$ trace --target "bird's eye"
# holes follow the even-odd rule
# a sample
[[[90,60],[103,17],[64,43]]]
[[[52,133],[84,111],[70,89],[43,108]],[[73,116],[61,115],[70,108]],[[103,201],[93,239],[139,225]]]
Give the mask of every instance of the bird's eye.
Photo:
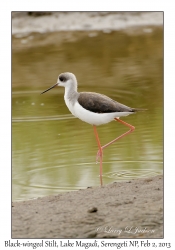
[[[64,81],[64,77],[60,76],[59,79],[62,83]]]

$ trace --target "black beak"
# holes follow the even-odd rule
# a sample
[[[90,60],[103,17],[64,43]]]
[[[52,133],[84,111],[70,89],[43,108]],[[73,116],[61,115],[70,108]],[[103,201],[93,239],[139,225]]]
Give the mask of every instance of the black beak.
[[[59,84],[57,83],[55,84],[51,87],[41,93],[42,94],[57,86]]]

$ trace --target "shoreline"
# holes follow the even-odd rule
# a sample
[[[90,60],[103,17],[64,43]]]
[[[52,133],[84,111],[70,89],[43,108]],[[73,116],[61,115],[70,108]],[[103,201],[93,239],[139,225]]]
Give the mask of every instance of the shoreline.
[[[163,12],[156,11],[152,12],[147,11],[147,12],[140,11],[136,12],[118,11],[120,12],[108,12],[80,11],[76,11],[66,12],[62,11],[48,12],[26,12],[12,11],[12,35],[15,35],[17,37],[22,37],[28,35],[33,32],[44,34],[45,33],[65,31],[91,31],[95,30],[98,31],[102,31],[105,33],[109,33],[112,31],[123,30],[130,29],[134,27],[155,26],[163,26]],[[149,30],[144,32],[150,32]]]
[[[99,187],[95,187],[59,194],[55,196],[49,196],[26,201],[12,202],[12,238],[20,239],[21,238],[44,238],[42,239],[80,238],[163,238],[163,176],[159,175],[154,177],[137,179],[125,182],[116,182]]]

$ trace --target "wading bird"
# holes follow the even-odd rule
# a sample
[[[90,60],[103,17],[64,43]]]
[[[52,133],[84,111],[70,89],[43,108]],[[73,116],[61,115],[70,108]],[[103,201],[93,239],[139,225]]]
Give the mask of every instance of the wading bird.
[[[118,102],[102,94],[97,93],[93,92],[77,92],[77,79],[73,73],[65,72],[67,73],[61,73],[58,77],[57,83],[51,87],[41,93],[42,94],[57,86],[61,86],[65,87],[65,91],[64,98],[66,104],[71,113],[76,117],[85,122],[93,125],[93,127],[98,146],[98,150],[96,158],[97,162],[100,157],[100,182],[102,186],[102,172],[103,154],[103,150],[110,145],[119,139],[132,132],[135,128],[135,127],[119,119],[119,118],[123,116],[127,116],[134,113],[138,111],[142,111],[145,109],[138,109],[129,107]],[[96,126],[108,123],[113,120],[117,121],[129,127],[129,131],[126,132],[105,145],[101,147],[101,145],[97,131]]]

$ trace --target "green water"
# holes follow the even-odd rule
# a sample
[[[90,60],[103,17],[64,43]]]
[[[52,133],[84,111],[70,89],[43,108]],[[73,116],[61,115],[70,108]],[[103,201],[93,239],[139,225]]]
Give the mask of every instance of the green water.
[[[136,127],[135,131],[104,150],[103,179],[104,184],[141,177],[152,176],[162,173],[163,169],[163,32],[161,28],[151,27],[152,32],[146,33],[140,31],[130,35],[121,31],[107,34],[96,32],[96,36],[91,37],[88,32],[63,32],[43,34],[32,34],[32,38],[25,45],[21,43],[21,39],[13,38],[12,49],[12,200],[24,200],[92,186],[99,186],[99,166],[96,162],[97,145],[92,126],[85,123],[75,118],[71,115],[64,102],[64,88],[58,87],[42,95],[40,93],[57,82],[58,75],[63,72],[71,72],[76,75],[79,85],[79,91],[92,91],[101,93],[129,106],[139,108],[147,108],[149,111],[138,113],[122,119]],[[114,121],[108,124],[97,127],[102,145],[106,143],[127,131],[126,127]]]

